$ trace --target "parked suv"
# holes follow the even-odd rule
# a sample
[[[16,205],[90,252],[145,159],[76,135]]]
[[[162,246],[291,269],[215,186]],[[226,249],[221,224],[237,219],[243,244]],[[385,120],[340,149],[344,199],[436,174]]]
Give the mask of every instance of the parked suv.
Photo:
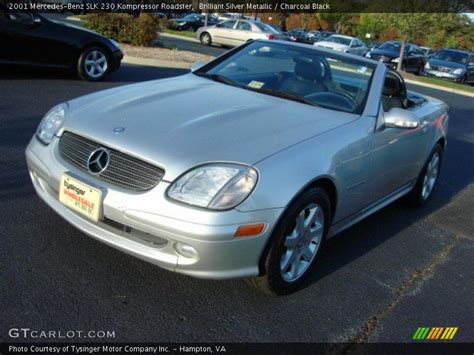
[[[443,49],[431,58],[426,64],[424,70],[424,75],[437,77],[463,83],[467,83],[474,84],[474,53],[470,53],[465,51],[450,49]]]

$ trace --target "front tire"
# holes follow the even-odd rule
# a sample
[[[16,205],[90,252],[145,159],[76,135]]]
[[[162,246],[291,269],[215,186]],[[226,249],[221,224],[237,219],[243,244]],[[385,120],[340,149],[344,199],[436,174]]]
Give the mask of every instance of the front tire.
[[[408,196],[408,200],[409,204],[415,207],[425,205],[429,201],[436,186],[440,172],[443,149],[439,142],[433,149],[422,170],[417,180],[413,189]]]
[[[83,51],[79,58],[77,66],[77,71],[80,78],[87,81],[98,81],[103,79],[109,70],[109,58],[106,52],[102,48],[96,47],[91,47],[93,48],[88,48]]]
[[[323,247],[331,219],[331,204],[330,199],[326,191],[319,186],[306,191],[297,198],[286,211],[276,227],[270,239],[266,253],[262,256],[265,275],[251,280],[251,284],[265,292],[278,295],[290,294],[298,289],[308,276],[316,264],[317,258]]]

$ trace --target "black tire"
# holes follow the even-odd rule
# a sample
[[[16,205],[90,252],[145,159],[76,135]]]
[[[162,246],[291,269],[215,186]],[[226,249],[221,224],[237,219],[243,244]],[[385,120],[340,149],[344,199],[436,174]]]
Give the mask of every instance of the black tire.
[[[443,152],[442,146],[438,142],[435,146],[431,152],[420,173],[413,189],[407,196],[407,200],[410,205],[414,207],[421,206],[425,205],[430,199],[437,184],[441,167]],[[436,177],[433,185],[430,189],[428,195],[424,195],[424,182],[428,172],[429,166],[432,160],[435,155],[438,155],[439,159]]]
[[[261,264],[264,275],[248,280],[251,285],[266,293],[274,295],[285,295],[296,291],[303,283],[314,268],[318,260],[318,256],[323,248],[331,220],[331,204],[330,199],[326,191],[318,186],[307,190],[297,197],[295,201],[289,206],[275,228],[269,241],[266,249],[262,257]],[[320,241],[315,250],[315,252],[302,273],[298,278],[292,281],[285,280],[282,274],[281,265],[283,256],[288,254],[290,250],[296,250],[295,248],[290,249],[285,245],[290,235],[296,231],[296,219],[302,214],[306,215],[306,211],[309,211],[308,206],[318,205],[323,213],[324,225],[320,227],[321,231]],[[314,224],[315,228],[317,228],[317,224]],[[302,261],[302,255],[299,255]]]
[[[424,66],[422,65],[420,65],[417,70],[415,74],[418,76],[421,76],[423,73]]]
[[[195,32],[195,30],[193,26],[191,25],[190,25],[186,27],[185,30],[191,32]]]
[[[108,53],[103,49],[99,47],[89,47],[84,50],[79,57],[77,64],[77,71],[78,75],[82,80],[91,81],[100,81],[109,73],[110,69],[110,59]],[[96,70],[97,75],[91,74],[89,67],[86,63],[86,61],[94,52],[106,59],[105,60],[105,67],[103,67],[101,62],[100,66],[101,70],[105,68],[104,72],[99,73],[99,69]]]
[[[466,84],[467,74],[466,74],[461,78],[460,83],[461,84]]]
[[[212,44],[212,39],[211,35],[207,32],[203,32],[200,36],[200,40],[201,44],[207,46],[211,46]]]

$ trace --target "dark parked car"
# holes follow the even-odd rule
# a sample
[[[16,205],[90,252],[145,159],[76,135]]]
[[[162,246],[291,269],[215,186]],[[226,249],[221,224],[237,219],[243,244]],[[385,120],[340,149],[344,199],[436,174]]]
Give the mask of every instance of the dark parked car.
[[[428,76],[432,76],[455,81],[457,82],[464,83],[474,84],[474,54],[466,51],[450,49],[443,49],[435,55],[425,64],[424,75]]]
[[[190,14],[184,17],[169,20],[174,24],[175,29],[179,30],[183,30],[195,32],[199,28],[205,26],[205,16],[200,14]],[[217,17],[213,16],[208,16],[208,26],[212,26],[217,24],[219,22]]]
[[[314,43],[308,35],[308,33],[303,30],[299,29],[293,29],[295,30],[288,31],[287,34],[289,40],[293,42],[297,42],[301,43],[312,44]]]
[[[94,32],[70,25],[51,21],[39,15],[25,12],[10,12],[0,3],[0,64],[30,65],[57,68],[71,68],[77,71],[78,75],[85,80],[96,81],[102,79],[106,74],[119,68],[123,55],[118,43]]]
[[[367,53],[366,57],[383,62],[391,69],[396,70],[398,64],[402,43],[397,41],[389,41],[384,43],[376,49]],[[414,44],[406,43],[405,46],[402,65],[402,69],[408,72],[412,72],[419,75],[422,74],[425,63],[425,57],[421,49]]]

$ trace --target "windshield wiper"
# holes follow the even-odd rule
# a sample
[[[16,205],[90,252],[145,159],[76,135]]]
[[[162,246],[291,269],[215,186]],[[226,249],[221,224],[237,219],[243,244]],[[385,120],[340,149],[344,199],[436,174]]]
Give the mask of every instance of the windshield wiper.
[[[261,88],[259,89],[251,87],[246,87],[242,86],[242,88],[253,91],[259,92],[265,94],[282,98],[302,103],[313,106],[320,107],[319,105],[312,101],[302,96],[301,96],[287,92],[280,91],[276,90]]]
[[[214,81],[226,84],[228,85],[240,87],[240,85],[234,81],[224,76],[218,74],[198,73],[195,72],[194,74],[199,76],[208,78]]]

